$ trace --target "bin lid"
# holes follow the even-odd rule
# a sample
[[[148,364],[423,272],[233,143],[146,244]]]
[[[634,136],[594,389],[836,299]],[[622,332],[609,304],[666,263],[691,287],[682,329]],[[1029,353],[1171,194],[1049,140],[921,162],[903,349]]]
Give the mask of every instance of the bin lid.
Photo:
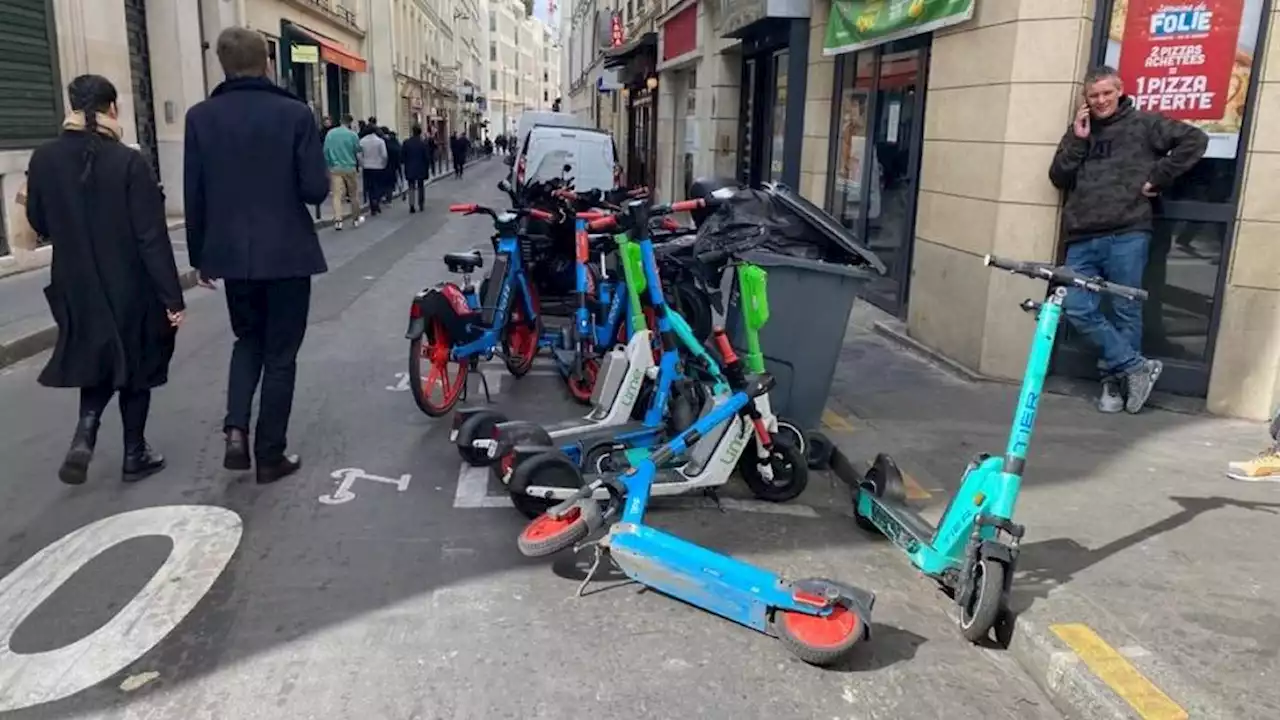
[[[887,272],[887,268],[874,252],[867,248],[853,232],[839,223],[837,219],[785,185],[780,183],[769,182],[761,185],[761,189],[774,196],[787,208],[803,219],[829,241],[849,254],[859,258],[868,266],[879,274],[884,276]]]

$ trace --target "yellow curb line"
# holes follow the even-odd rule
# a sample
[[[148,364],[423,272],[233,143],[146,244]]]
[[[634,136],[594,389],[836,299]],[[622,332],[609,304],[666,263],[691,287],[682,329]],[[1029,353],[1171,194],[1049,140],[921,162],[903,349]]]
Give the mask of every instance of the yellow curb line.
[[[1145,677],[1126,659],[1086,625],[1077,623],[1051,625],[1049,629],[1073,650],[1092,672],[1133,708],[1143,720],[1185,720],[1189,717],[1188,713]]]

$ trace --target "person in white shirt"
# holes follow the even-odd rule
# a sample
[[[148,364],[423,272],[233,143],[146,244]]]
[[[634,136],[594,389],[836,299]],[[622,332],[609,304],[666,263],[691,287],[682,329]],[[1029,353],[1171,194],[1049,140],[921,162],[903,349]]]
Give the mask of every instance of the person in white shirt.
[[[367,134],[360,140],[361,154],[361,161],[363,168],[364,190],[372,215],[377,215],[381,213],[380,202],[381,198],[384,194],[383,179],[387,165],[388,156],[385,142],[376,131]]]

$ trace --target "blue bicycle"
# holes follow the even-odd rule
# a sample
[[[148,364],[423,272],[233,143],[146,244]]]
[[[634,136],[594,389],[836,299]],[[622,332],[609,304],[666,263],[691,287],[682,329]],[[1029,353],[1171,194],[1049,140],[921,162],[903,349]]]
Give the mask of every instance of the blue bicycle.
[[[466,394],[467,376],[477,368],[479,361],[501,355],[509,372],[518,378],[528,373],[540,347],[552,341],[541,336],[541,319],[536,298],[532,292],[519,239],[520,220],[527,217],[549,222],[555,219],[554,213],[530,207],[501,211],[475,204],[452,204],[449,211],[466,215],[483,214],[492,217],[497,235],[495,259],[490,277],[478,288],[470,276],[484,264],[479,250],[447,253],[443,259],[450,272],[462,274],[462,285],[447,281],[417,293],[411,304],[409,326],[405,337],[410,340],[409,383],[415,402],[426,415],[437,418],[449,413]]]
[[[518,538],[518,547],[525,556],[542,557],[570,548],[613,519],[617,520],[595,545],[596,559],[578,593],[592,577],[606,554],[631,580],[782,640],[802,661],[821,666],[831,665],[846,657],[859,642],[870,637],[869,621],[875,598],[871,592],[826,579],[788,581],[775,574],[692,543],[645,524],[645,512],[660,469],[698,444],[701,439],[723,433],[736,439],[723,459],[733,465],[746,446],[748,437],[770,450],[774,444],[755,401],[773,387],[774,379],[765,373],[746,375],[722,328],[714,332],[733,393],[718,400],[713,409],[624,474],[603,474],[529,524]],[[603,508],[593,496],[602,489],[609,496]]]

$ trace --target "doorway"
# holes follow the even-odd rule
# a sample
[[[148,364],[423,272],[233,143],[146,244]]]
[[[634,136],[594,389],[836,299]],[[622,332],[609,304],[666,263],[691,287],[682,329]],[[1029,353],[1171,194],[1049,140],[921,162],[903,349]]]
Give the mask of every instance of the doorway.
[[[787,77],[789,52],[786,48],[745,58],[743,66],[740,133],[739,178],[751,187],[763,182],[781,181],[785,156],[783,150],[786,128]]]
[[[836,65],[836,102],[833,108],[831,159],[826,208],[882,259],[888,269],[886,275],[874,279],[865,290],[865,297],[877,306],[902,318],[906,311],[922,143],[925,94],[931,36],[925,34],[842,56]]]
[[[124,5],[136,131],[139,148],[159,180],[158,143],[150,65],[149,44],[147,30],[145,0],[125,0]]]

